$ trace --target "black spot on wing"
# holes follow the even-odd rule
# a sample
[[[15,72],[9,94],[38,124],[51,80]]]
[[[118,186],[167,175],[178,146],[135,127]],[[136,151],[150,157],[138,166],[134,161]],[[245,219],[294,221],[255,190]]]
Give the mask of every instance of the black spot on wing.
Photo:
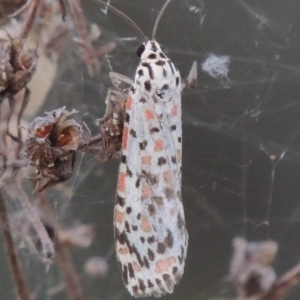
[[[151,85],[150,81],[146,81],[144,84],[145,88],[147,91],[151,91]]]
[[[140,179],[139,177],[136,181],[136,185],[135,183],[136,188],[139,188],[140,184]]]
[[[147,241],[150,245],[151,244],[155,242],[155,237],[153,235],[147,239]]]
[[[149,269],[150,267],[150,265],[148,259],[147,260],[146,256],[144,256],[144,263],[145,267]]]
[[[150,204],[149,204],[148,208],[148,212],[150,216],[153,216],[155,213],[155,209],[154,205]]]
[[[169,85],[167,84],[165,84],[161,89],[157,90],[156,94],[161,98],[163,98],[163,97],[165,93],[165,91],[169,89]]]
[[[119,204],[122,208],[125,204],[125,199],[117,194],[116,199],[117,204]]]
[[[179,84],[179,80],[180,81],[179,77],[176,77],[176,86],[180,85]]]
[[[172,131],[175,131],[177,127],[175,126],[177,125],[172,125],[171,128]]]
[[[139,143],[139,146],[140,150],[145,150],[145,149],[147,145],[147,141],[145,140],[141,143]]]
[[[151,134],[156,133],[160,131],[160,129],[156,127],[154,127],[150,129],[150,132]]]
[[[153,261],[155,257],[155,256],[154,252],[150,249],[148,248],[147,254],[150,261]]]
[[[125,221],[125,228],[126,232],[130,233],[130,227],[128,221]]]
[[[148,278],[148,287],[150,288],[154,287],[154,285]]]
[[[133,267],[131,263],[128,263],[129,277],[131,278],[135,278]]]
[[[164,254],[166,250],[166,248],[165,244],[160,242],[160,243],[157,244],[157,251],[156,249],[157,253],[162,254]]]
[[[177,220],[177,225],[179,229],[180,230],[185,228],[186,224],[186,223],[184,219],[181,215],[182,214],[178,213]]]
[[[165,68],[163,68],[163,76],[166,77],[167,76],[167,72]]]
[[[175,197],[174,190],[174,189],[170,187],[166,187],[168,188],[165,188],[165,194],[167,199],[171,199]]]
[[[144,73],[142,69],[138,70],[137,74],[141,77],[142,75],[143,77]]]
[[[123,245],[125,245],[125,244],[128,240],[127,241],[127,237],[125,232],[120,233],[119,230],[116,229],[115,232],[115,237],[118,242]]]
[[[165,65],[165,61],[160,60],[156,62],[156,65],[163,66]]]
[[[139,100],[141,103],[145,103],[146,101],[146,99],[142,98]]]
[[[146,287],[144,283],[141,279],[137,280],[139,281],[139,286],[140,290],[144,293],[146,289]]]
[[[161,58],[166,58],[166,55],[164,53],[160,52],[159,54]]]
[[[130,169],[129,170],[128,166],[126,166],[126,174],[130,177],[132,177],[132,173]]]
[[[135,139],[137,136],[136,131],[133,129],[132,130],[131,128],[130,133]]]
[[[150,79],[153,79],[154,77],[153,71],[151,65],[148,63],[142,63],[141,65],[146,68],[148,69],[148,71]]]
[[[169,274],[163,274],[163,279],[168,287],[168,289],[171,289],[173,285],[171,278]]]
[[[124,281],[127,286],[129,282],[128,279],[128,269],[127,265],[124,265],[123,267],[122,276]]]
[[[128,124],[130,120],[130,116],[127,112],[125,116],[125,120]]]
[[[164,241],[167,247],[171,248],[173,247],[174,239],[171,231],[168,229],[167,231],[168,233]]]
[[[121,158],[121,162],[125,164],[126,162],[126,156],[124,154]]]
[[[149,59],[156,59],[156,54],[153,53],[149,55],[148,58]]]
[[[161,166],[166,164],[166,159],[163,157],[159,157],[158,160],[158,165]]]

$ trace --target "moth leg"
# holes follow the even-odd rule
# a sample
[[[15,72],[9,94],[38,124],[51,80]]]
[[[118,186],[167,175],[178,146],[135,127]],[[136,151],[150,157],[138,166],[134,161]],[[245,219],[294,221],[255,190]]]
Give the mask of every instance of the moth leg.
[[[133,84],[133,80],[130,78],[124,75],[114,72],[110,72],[109,75],[110,78],[114,87],[118,90],[120,91],[124,89],[121,88],[121,84],[125,84],[124,83],[130,86]]]
[[[187,77],[184,81],[183,80],[181,85],[183,90],[184,89],[186,88],[188,89],[192,89],[196,88],[197,84],[197,76],[198,78],[197,69],[197,61],[194,61],[191,68],[189,73]]]

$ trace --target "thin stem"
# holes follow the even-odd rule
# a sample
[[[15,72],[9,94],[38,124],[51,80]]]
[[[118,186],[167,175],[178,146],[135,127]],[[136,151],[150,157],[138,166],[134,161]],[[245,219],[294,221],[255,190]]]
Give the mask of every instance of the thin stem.
[[[69,248],[58,240],[60,239],[55,235],[54,245],[55,245],[56,256],[58,260],[59,264],[65,280],[66,291],[70,300],[85,300],[84,296],[83,291],[79,277],[75,270],[70,253]],[[44,193],[41,193],[39,196],[41,206],[44,212],[48,214],[53,215],[53,211],[48,202]],[[60,229],[56,228],[55,230],[56,232]]]
[[[4,198],[2,193],[0,191],[0,217],[2,224],[3,236],[10,268],[11,272],[14,282],[17,295],[19,299],[26,300],[32,300],[30,293],[23,271],[22,264],[20,259],[19,254],[15,246],[11,232],[11,228],[9,222]]]

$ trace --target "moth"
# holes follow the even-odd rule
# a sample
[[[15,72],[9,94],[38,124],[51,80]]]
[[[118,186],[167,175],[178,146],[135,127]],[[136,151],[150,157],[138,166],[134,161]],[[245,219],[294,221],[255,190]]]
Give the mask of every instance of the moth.
[[[137,297],[154,296],[158,297],[164,294],[173,292],[174,287],[179,281],[183,275],[188,243],[188,236],[181,193],[181,179],[182,157],[181,82],[180,73],[163,51],[162,47],[154,38],[159,19],[170,0],[164,4],[154,27],[152,40],[146,42],[139,46],[136,53],[140,60],[133,83],[130,78],[114,73],[110,74],[113,84],[117,89],[122,81],[131,84],[125,103],[125,112],[121,152],[121,162],[119,170],[116,201],[114,213],[116,252],[124,282],[131,295]],[[99,1],[117,13],[122,14],[118,10]]]

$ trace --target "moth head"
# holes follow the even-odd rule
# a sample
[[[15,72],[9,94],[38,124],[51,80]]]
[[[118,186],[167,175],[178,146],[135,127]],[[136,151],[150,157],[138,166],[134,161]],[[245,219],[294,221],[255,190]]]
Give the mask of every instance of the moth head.
[[[153,54],[154,55],[158,54],[159,52],[163,52],[163,48],[155,41],[151,40],[147,42],[142,44],[137,48],[136,52],[137,56],[141,59],[154,58]]]

